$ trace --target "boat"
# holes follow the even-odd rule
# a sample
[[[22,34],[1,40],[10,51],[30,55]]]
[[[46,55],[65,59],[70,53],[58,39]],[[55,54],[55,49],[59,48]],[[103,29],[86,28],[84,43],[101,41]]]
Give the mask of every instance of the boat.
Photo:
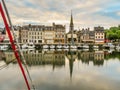
[[[77,49],[77,46],[73,45],[72,46],[71,44],[70,49]]]
[[[22,47],[22,49],[28,49],[28,45],[27,44],[23,44]]]
[[[8,45],[3,45],[5,46],[0,46],[0,50],[8,50]]]
[[[54,45],[50,45],[50,49],[54,49],[56,47]]]
[[[82,49],[89,49],[89,47],[90,46],[86,45],[81,46],[84,48]]]
[[[65,49],[69,49],[69,46],[68,45],[64,45],[63,48]]]
[[[100,46],[95,46],[97,45],[93,46],[93,49],[98,49],[99,47]]]
[[[50,47],[47,45],[43,45],[43,49],[48,49]]]
[[[87,49],[82,49],[82,51],[89,51],[89,49],[85,48]]]
[[[62,45],[57,45],[56,48],[58,49],[62,49]]]
[[[115,47],[112,43],[108,43],[108,45],[110,49],[114,49]]]
[[[22,45],[22,49],[35,49],[35,45],[32,43],[28,43],[30,44],[24,44]]]
[[[35,49],[35,45],[33,43],[29,43],[28,45],[28,49]]]

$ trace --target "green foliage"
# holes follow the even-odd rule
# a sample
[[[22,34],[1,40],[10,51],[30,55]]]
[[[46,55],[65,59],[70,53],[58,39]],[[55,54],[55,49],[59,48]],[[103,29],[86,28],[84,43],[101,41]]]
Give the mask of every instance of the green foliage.
[[[111,40],[113,40],[120,39],[120,27],[111,27],[110,29],[106,29],[105,31],[106,37],[107,38]]]

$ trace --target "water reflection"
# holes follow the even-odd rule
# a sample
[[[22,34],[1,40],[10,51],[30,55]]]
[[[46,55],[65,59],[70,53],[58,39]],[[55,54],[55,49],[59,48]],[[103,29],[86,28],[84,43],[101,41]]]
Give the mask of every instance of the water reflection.
[[[81,63],[90,64],[88,63],[93,62],[94,66],[100,66],[104,65],[104,60],[107,60],[116,58],[120,60],[120,52],[113,51],[112,53],[108,51],[76,51],[78,50],[74,51],[66,51],[60,50],[62,51],[51,50],[43,51],[39,51],[35,50],[37,51],[23,51],[24,56],[28,66],[33,67],[31,66],[47,65],[53,65],[53,68],[58,67],[64,66],[65,64],[65,57],[67,57],[69,61],[70,65],[70,67],[74,65],[72,63],[76,60],[83,62]],[[6,64],[10,62],[15,59],[14,53],[12,51],[4,52],[1,51],[0,54],[0,60],[4,60],[6,63]]]
[[[65,56],[69,61],[70,77],[72,77],[73,67],[75,59],[76,60],[80,61],[85,64],[89,65],[90,62],[92,62],[94,66],[102,66],[104,65],[104,61],[107,60],[118,58],[120,61],[120,52],[112,51],[113,52],[107,51],[81,51],[73,50],[74,51],[65,50],[67,51],[63,50],[42,50],[40,51],[37,50],[33,51],[23,51],[24,56],[27,64],[29,67],[41,66],[41,65],[43,66],[48,65],[52,65],[54,71],[55,68],[59,68],[60,67],[65,66]],[[6,61],[4,62],[7,64],[11,62],[14,64],[18,63],[16,61],[12,61],[15,59],[14,53],[10,51],[6,52],[0,52],[0,60]]]
[[[84,52],[86,51],[82,52],[78,52],[79,56],[78,54],[78,60],[80,60],[84,63],[89,64],[90,61],[92,61],[94,65],[95,65],[99,66],[104,64],[104,51],[90,51]]]
[[[120,63],[119,64],[120,58],[120,52],[114,51],[101,51],[103,50],[97,51],[90,51],[86,50],[82,51],[74,50],[71,51],[67,50],[57,50],[51,49],[53,50],[43,50],[27,51],[23,51],[26,61],[27,64],[33,80],[37,89],[38,90],[80,90],[81,87],[81,90],[99,90],[100,88],[103,89],[108,90],[112,88],[112,90],[119,90],[120,87],[118,86],[120,85],[116,84],[120,82],[119,74],[120,76],[120,67],[119,69]],[[1,50],[0,55],[0,62],[1,66],[3,64],[9,65],[11,62],[11,65],[16,65],[17,67],[17,62],[12,60],[16,59],[15,58],[14,53],[10,51],[2,52]],[[7,71],[1,72],[0,71],[0,75],[6,79],[4,80],[7,80],[11,78],[11,77],[4,76],[6,73],[6,75],[12,71],[13,71],[13,68]],[[13,83],[15,83],[18,81],[17,80],[21,83],[17,85],[15,84],[14,87],[15,85],[17,89],[15,90],[18,90],[18,88],[20,84],[22,88],[23,87],[22,80],[17,79],[16,82],[14,80]],[[13,73],[11,73],[11,76],[15,76],[16,76],[17,71],[15,74]],[[108,62],[107,65],[109,68],[106,67],[106,62]],[[1,79],[0,82],[0,83],[4,84]],[[14,72],[17,70],[15,68]],[[114,82],[109,82],[112,80]],[[71,81],[72,78],[72,83],[70,83]],[[8,87],[11,87],[11,83],[10,86]],[[35,68],[36,66],[37,68],[37,69]],[[20,89],[23,90],[23,89],[24,88]],[[106,87],[109,86],[111,87]],[[79,69],[78,67],[79,65]],[[0,86],[1,88],[1,84]]]
[[[27,51],[23,52],[24,54],[24,56],[26,60],[27,65],[31,67],[32,66],[47,65],[52,65],[54,70],[55,67],[60,67],[65,65],[65,59],[64,52],[62,51]]]

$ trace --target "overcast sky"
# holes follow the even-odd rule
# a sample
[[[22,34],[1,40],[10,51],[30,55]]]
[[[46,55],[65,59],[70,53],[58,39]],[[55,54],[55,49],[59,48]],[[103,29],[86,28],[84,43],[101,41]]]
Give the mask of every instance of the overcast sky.
[[[29,23],[34,24],[42,24],[49,25],[53,22],[65,25],[68,27],[69,25],[71,11],[71,9],[73,13],[74,23],[75,28],[80,28],[80,29],[84,27],[92,27],[100,25],[105,27],[106,28],[110,27],[111,26],[118,26],[116,25],[120,24],[120,0],[5,0],[11,17],[12,21],[14,25],[18,25],[29,24]],[[3,23],[1,17],[0,18],[0,26],[3,26]]]

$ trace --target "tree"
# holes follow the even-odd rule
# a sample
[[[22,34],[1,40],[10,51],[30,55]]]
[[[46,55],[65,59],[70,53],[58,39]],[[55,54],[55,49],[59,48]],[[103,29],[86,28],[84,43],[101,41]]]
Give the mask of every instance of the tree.
[[[110,27],[112,28],[108,29],[105,30],[106,38],[110,40],[117,40],[117,38],[120,42],[120,27]]]

